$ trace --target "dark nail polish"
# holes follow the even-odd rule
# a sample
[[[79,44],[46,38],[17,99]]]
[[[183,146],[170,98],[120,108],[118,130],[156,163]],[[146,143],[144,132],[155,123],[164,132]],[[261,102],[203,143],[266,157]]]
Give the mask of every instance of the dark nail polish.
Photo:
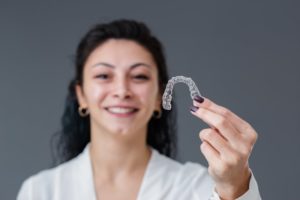
[[[198,96],[193,97],[195,98],[193,99],[199,103],[203,103],[204,102],[204,98],[201,98],[203,97],[196,95]]]
[[[199,107],[193,106],[193,104],[190,108],[190,109],[192,112],[196,112],[197,111]]]

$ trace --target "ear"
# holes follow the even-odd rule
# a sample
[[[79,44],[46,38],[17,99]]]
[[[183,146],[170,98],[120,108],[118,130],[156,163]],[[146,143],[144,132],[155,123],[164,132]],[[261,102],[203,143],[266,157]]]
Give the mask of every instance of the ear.
[[[87,106],[87,105],[83,91],[83,89],[81,85],[77,84],[76,83],[75,88],[76,96],[80,107],[86,108]]]

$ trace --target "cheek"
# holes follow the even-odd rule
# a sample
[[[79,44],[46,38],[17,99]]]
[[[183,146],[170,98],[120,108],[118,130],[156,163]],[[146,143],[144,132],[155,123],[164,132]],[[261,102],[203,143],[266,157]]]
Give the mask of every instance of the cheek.
[[[142,101],[149,105],[154,106],[156,102],[157,98],[158,91],[158,87],[154,85],[150,85],[148,86],[139,88],[137,91],[138,91],[138,95],[142,98]]]
[[[86,90],[85,90],[87,94],[86,95],[89,103],[93,104],[97,104],[104,99],[105,93],[105,88],[95,84],[89,84],[91,85],[87,85]]]

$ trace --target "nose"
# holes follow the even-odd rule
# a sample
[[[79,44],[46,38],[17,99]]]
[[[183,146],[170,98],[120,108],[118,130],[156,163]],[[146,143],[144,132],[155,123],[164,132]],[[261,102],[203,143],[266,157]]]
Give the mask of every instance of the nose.
[[[116,82],[114,91],[113,95],[115,98],[126,99],[130,99],[132,97],[132,93],[129,86],[129,82],[125,79],[121,79],[123,80],[120,80]]]

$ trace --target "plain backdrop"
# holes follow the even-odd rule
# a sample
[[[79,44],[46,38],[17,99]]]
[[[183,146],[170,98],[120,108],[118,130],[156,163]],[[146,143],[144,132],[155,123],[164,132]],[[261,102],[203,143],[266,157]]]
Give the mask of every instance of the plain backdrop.
[[[300,140],[300,124],[300,66],[300,40],[300,2],[295,0],[241,1],[129,1],[66,1],[10,1],[0,0],[0,7],[0,180],[0,199],[15,199],[21,184],[27,177],[49,167],[52,162],[50,147],[50,138],[60,127],[60,121],[67,92],[67,85],[73,74],[72,56],[81,37],[94,24],[120,18],[126,18],[144,21],[164,44],[171,76],[182,75],[190,77],[195,81],[203,95],[228,108],[250,123],[258,131],[259,137],[250,159],[250,165],[258,182],[263,199],[282,200],[299,198]],[[182,162],[189,161],[198,162],[207,166],[206,161],[200,151],[198,134],[201,129],[209,126],[189,113],[189,108],[192,103],[187,87],[181,83],[175,86],[176,102],[178,106],[178,133],[179,153],[178,160]]]

